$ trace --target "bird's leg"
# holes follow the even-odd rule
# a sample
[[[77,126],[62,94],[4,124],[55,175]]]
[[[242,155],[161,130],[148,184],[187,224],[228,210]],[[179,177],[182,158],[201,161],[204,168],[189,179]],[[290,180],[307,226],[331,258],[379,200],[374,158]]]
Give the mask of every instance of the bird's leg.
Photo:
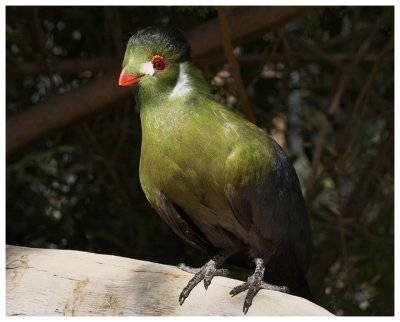
[[[193,278],[189,281],[187,285],[182,291],[179,297],[179,302],[181,306],[197,284],[203,280],[205,289],[211,284],[211,281],[214,276],[227,276],[229,272],[227,269],[218,269],[219,266],[223,264],[223,263],[227,257],[225,254],[221,253],[213,258],[200,268],[193,268],[189,267],[184,264],[179,264],[177,267],[184,271],[195,274]]]
[[[230,293],[232,297],[246,290],[248,290],[244,303],[243,311],[245,315],[248,311],[248,310],[252,303],[254,297],[260,289],[265,289],[283,292],[285,293],[289,293],[289,289],[285,286],[278,286],[267,283],[263,281],[263,277],[265,269],[264,261],[258,257],[253,261],[255,261],[256,266],[254,274],[250,276],[247,280],[247,282],[240,285],[232,289]]]

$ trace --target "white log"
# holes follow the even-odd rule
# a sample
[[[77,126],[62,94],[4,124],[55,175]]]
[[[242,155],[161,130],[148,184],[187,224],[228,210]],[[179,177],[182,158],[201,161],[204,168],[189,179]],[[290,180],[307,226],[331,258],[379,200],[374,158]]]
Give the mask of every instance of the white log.
[[[6,246],[6,315],[51,316],[63,315],[72,316],[204,316],[241,316],[245,292],[232,298],[228,293],[232,288],[243,282],[229,278],[215,277],[207,291],[203,287],[202,283],[196,286],[181,307],[178,302],[179,294],[192,275],[171,266],[121,257],[77,251],[29,248],[12,246]],[[255,297],[247,315],[312,316],[310,315],[324,316],[332,314],[326,310],[304,299],[274,291],[261,290]]]

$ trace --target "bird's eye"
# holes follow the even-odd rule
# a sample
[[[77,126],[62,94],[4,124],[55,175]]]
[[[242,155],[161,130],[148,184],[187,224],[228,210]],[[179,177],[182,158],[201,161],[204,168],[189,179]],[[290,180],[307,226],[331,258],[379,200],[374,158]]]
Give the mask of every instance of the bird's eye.
[[[153,66],[154,66],[155,69],[159,71],[165,69],[165,63],[161,60],[154,62]]]
[[[165,70],[168,65],[168,63],[162,56],[156,55],[152,58],[151,62],[152,60],[153,67],[155,71],[160,72],[164,70]]]

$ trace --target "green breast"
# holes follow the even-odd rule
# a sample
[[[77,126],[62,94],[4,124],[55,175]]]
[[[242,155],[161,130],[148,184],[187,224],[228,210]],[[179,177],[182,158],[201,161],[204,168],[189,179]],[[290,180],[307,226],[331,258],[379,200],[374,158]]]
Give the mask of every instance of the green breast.
[[[178,203],[182,200],[188,205],[198,203],[204,196],[208,196],[208,203],[218,202],[223,195],[227,183],[242,186],[259,182],[267,175],[270,164],[271,145],[265,134],[255,126],[210,100],[192,99],[188,101],[178,101],[141,111],[141,116],[143,137],[140,166],[140,178],[143,189],[150,201],[153,190],[160,190],[172,200]]]

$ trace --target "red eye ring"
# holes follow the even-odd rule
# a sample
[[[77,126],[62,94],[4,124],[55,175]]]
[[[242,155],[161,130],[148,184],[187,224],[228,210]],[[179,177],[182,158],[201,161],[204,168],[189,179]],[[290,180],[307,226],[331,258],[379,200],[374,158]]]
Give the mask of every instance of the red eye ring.
[[[161,72],[166,69],[168,65],[168,61],[163,58],[163,57],[159,55],[155,55],[151,60],[153,67],[156,72]]]

